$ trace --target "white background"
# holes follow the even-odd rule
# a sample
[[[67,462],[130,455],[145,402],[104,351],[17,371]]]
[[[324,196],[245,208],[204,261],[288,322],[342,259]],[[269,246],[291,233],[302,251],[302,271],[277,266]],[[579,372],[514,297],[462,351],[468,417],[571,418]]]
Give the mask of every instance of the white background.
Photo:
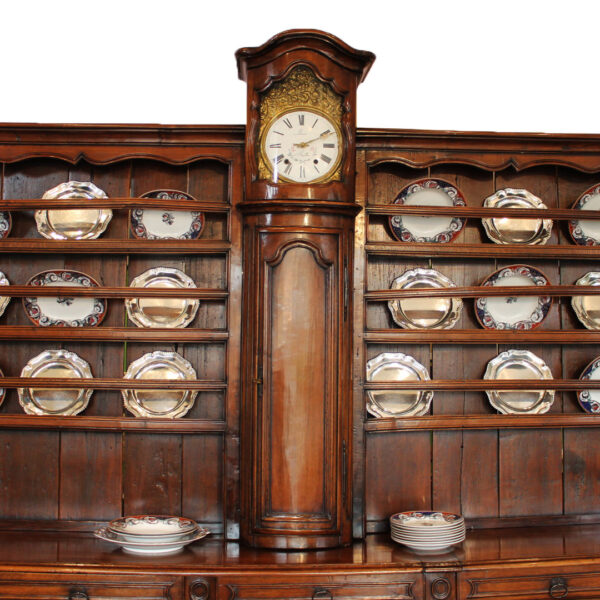
[[[360,127],[600,133],[600,5],[594,0],[488,0],[406,1],[260,0],[160,0],[54,0],[50,1],[6,0],[0,3],[0,46],[1,58],[0,121],[15,122],[181,123],[236,124],[245,123],[245,84],[237,79],[234,51],[239,47],[260,45],[277,32],[291,28],[317,28],[333,33],[355,48],[371,50],[378,58],[358,94],[358,123]]]

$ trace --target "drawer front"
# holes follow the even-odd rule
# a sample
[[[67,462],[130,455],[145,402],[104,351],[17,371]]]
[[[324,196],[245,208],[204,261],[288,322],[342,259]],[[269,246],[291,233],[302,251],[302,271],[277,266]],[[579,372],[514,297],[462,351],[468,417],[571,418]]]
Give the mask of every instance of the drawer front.
[[[378,600],[420,600],[423,596],[423,586],[421,574],[410,573],[371,577],[337,576],[310,579],[291,577],[287,578],[263,576],[262,581],[243,578],[232,580],[219,580],[218,600],[355,600],[359,599]]]
[[[488,570],[480,572],[464,572],[459,575],[460,598],[466,600],[499,600],[503,599],[518,600],[556,599],[565,598],[569,600],[600,600],[600,566],[594,566],[593,570],[581,569],[573,566],[569,569],[559,568],[542,572],[536,569],[536,573],[522,569],[512,571],[508,569],[496,570]]]
[[[177,578],[171,577],[128,575],[118,575],[55,574],[51,575],[24,573],[19,575],[0,574],[0,600],[26,599],[31,600],[119,600],[123,599],[150,600],[179,600],[183,598],[181,582]]]

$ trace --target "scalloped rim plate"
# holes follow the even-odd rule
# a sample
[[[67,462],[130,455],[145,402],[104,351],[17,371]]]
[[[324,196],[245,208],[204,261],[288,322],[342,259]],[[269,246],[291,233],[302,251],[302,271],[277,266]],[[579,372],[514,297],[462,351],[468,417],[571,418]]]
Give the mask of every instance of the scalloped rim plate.
[[[600,315],[594,318],[591,314],[591,311],[600,307],[600,296],[572,296],[571,301],[571,305],[578,319],[587,329],[594,330],[600,329]],[[600,272],[594,272],[592,271],[587,273],[582,277],[576,281],[576,285],[592,286],[596,286],[600,285]],[[593,305],[598,303],[598,307]]]
[[[374,391],[369,390],[367,394],[368,398],[367,409],[369,413],[376,417],[420,416],[428,412],[433,396],[433,391],[406,390]],[[401,353],[382,353],[367,362],[366,369],[366,381],[422,381],[430,379],[427,369],[412,357]],[[378,375],[391,372],[396,375],[401,375],[401,377],[380,379]],[[403,410],[395,410],[391,407],[397,402],[400,398],[400,406],[407,404]],[[401,400],[403,396],[409,399],[405,402]]]
[[[427,298],[425,290],[422,297],[391,300],[387,304],[395,323],[402,328],[411,329],[448,329],[454,327],[461,315],[463,303],[459,297],[447,298]],[[389,289],[396,290],[410,289],[414,287],[448,288],[457,286],[448,277],[433,269],[416,268],[405,272],[400,276],[394,279]],[[418,311],[422,316],[428,309],[431,316],[423,316],[418,319],[409,317],[410,311],[415,311],[415,306],[418,307]],[[418,321],[425,321],[427,318],[430,324],[420,325]]]
[[[36,225],[39,233],[47,239],[62,240],[86,240],[98,238],[106,229],[112,217],[112,209],[67,209],[35,210]],[[108,197],[105,192],[90,182],[69,181],[61,184],[43,193],[42,199],[95,199]]]
[[[124,376],[125,379],[165,379],[165,389],[145,390],[125,389],[121,390],[125,408],[136,417],[161,418],[179,418],[184,416],[192,407],[198,392],[194,390],[178,390],[168,391],[168,382],[174,380],[186,380],[193,381],[197,379],[196,373],[190,362],[175,352],[157,351],[145,354],[130,364]],[[158,395],[159,399],[166,393],[175,399],[162,400],[170,407],[162,410],[156,410],[148,406],[146,396],[152,397]]]
[[[37,297],[31,296],[23,298],[23,307],[27,316],[35,325],[45,327],[53,326],[64,327],[71,327],[98,326],[103,320],[106,315],[107,303],[105,299],[88,297],[57,297],[45,296]],[[99,287],[98,283],[90,276],[78,271],[63,269],[56,269],[41,272],[35,275],[26,284],[41,287],[51,286],[89,287]]]
[[[586,413],[593,414],[600,414],[600,389],[592,389],[590,390],[581,390],[577,392],[577,398],[581,407]],[[597,357],[589,363],[579,377],[580,380],[596,380],[600,379],[600,357]]]
[[[546,243],[551,235],[553,223],[552,219],[523,219],[496,217],[481,220],[489,240],[499,244],[541,245]],[[523,208],[548,209],[542,200],[527,190],[523,189],[504,188],[499,190],[484,200],[483,206],[489,208]],[[516,231],[511,238],[511,225],[513,229],[520,221],[525,221],[529,227],[520,229],[531,232],[526,239],[520,239]]]
[[[196,239],[200,237],[203,229],[205,220],[204,215],[201,211],[190,211],[167,209],[151,209],[139,208],[130,211],[130,225],[133,235],[139,239]],[[144,198],[153,198],[171,200],[189,200],[199,202],[196,198],[184,192],[166,189],[160,189],[147,192],[139,197]]]
[[[474,304],[476,317],[481,326],[486,329],[505,330],[531,330],[539,326],[547,316],[553,303],[553,298],[549,296],[492,296],[475,298]],[[549,280],[540,270],[526,265],[518,264],[501,268],[490,275],[482,282],[480,286],[540,286],[549,285]]]
[[[600,244],[600,220],[569,220],[569,232],[574,242],[579,245],[594,246]],[[573,209],[580,210],[592,210],[596,211],[600,210],[600,184],[597,183],[592,186],[582,193],[572,206]]]
[[[44,377],[93,378],[92,372],[89,364],[75,353],[60,349],[53,349],[44,351],[28,361],[21,373],[21,377]],[[52,389],[54,393],[76,394],[75,398],[58,410],[48,406],[44,406],[45,400],[37,398],[38,389],[34,388],[18,388],[18,395],[19,403],[27,414],[36,415],[53,415],[70,416],[78,414],[86,408],[94,389]],[[51,371],[56,368],[60,369],[58,373]]]
[[[464,225],[465,219],[451,216],[429,216],[395,215],[389,217],[389,223],[393,236],[398,240],[404,242],[422,242],[445,243],[453,241],[460,233]],[[441,179],[423,178],[412,182],[403,188],[392,202],[396,204],[401,204],[409,206],[466,206],[465,198],[455,185]]]
[[[488,362],[483,380],[520,379],[524,381],[528,379],[540,380],[545,379],[552,381],[553,377],[550,369],[541,358],[529,351],[517,349],[511,349],[498,355]],[[485,390],[490,403],[497,411],[503,414],[544,414],[549,410],[554,400],[555,390],[531,390],[521,389],[513,391],[505,391]],[[525,393],[533,399],[524,407],[515,405],[514,396],[520,403]],[[519,377],[525,372],[533,377]],[[507,377],[503,377],[503,373],[508,373]]]

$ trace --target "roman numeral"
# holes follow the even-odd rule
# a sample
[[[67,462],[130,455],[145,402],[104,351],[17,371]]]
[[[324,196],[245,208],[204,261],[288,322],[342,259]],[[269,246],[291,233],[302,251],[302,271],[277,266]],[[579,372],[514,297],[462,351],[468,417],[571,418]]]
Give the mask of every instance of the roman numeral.
[[[281,143],[274,143],[269,145],[270,148],[281,148]]]
[[[320,172],[316,164],[313,164],[314,167],[317,172],[317,173],[321,173]]]
[[[312,127],[313,129],[319,120],[319,118],[316,118],[312,126],[311,125],[311,129]]]
[[[320,159],[328,164],[331,162],[331,158],[329,156],[322,154],[321,153]]]
[[[331,132],[328,128],[327,130],[322,133],[321,132],[321,137],[325,137],[327,135],[331,133]]]
[[[323,146],[325,148],[335,148],[335,144],[333,143],[324,143]]]
[[[286,119],[283,119],[283,123],[289,128],[291,129],[293,127],[291,122],[288,118],[284,118]]]
[[[286,175],[290,173],[292,168],[292,164],[290,163],[289,162],[284,170],[284,174],[286,174]]]
[[[298,114],[299,124],[301,126],[305,125],[304,124],[305,116],[304,114],[300,114],[299,116]]]
[[[284,134],[278,131],[274,130],[273,132],[279,135],[283,136]]]
[[[299,177],[303,179],[304,178],[306,177],[305,169],[304,166],[301,165],[299,168],[300,170]]]
[[[279,154],[272,160],[277,164],[278,164],[284,159],[284,155],[283,154]]]

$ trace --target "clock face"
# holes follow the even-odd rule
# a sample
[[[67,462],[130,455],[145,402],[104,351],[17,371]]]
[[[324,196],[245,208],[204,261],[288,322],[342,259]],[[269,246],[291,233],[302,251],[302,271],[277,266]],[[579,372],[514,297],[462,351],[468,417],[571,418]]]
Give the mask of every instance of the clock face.
[[[281,114],[268,124],[263,133],[261,148],[263,158],[273,175],[273,181],[287,181],[301,183],[323,181],[335,172],[340,163],[342,154],[340,129],[327,117],[311,109],[295,109]]]

